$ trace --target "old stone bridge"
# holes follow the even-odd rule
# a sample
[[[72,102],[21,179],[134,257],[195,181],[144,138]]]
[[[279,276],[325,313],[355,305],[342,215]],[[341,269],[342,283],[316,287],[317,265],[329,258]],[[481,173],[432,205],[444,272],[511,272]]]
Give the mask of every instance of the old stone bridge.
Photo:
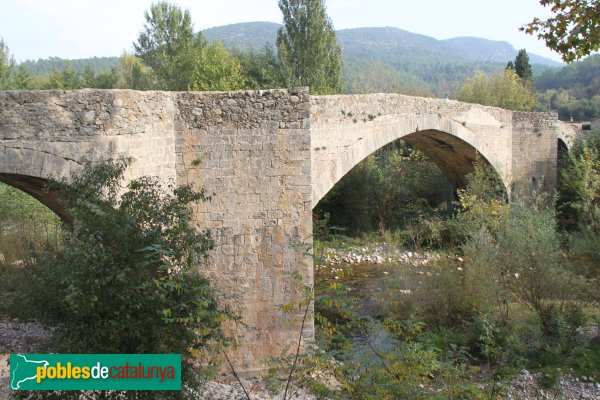
[[[69,218],[53,194],[41,190],[50,176],[66,176],[81,168],[83,160],[98,161],[125,155],[137,160],[127,172],[127,179],[156,174],[165,182],[192,183],[214,194],[212,201],[197,206],[196,216],[199,226],[211,228],[216,244],[205,269],[227,302],[243,309],[243,325],[227,327],[231,332],[244,335],[243,344],[233,357],[237,370],[250,374],[261,370],[263,358],[279,355],[299,338],[302,312],[281,312],[280,306],[302,300],[303,293],[293,274],[298,273],[304,277],[303,283],[312,285],[312,209],[340,178],[365,157],[386,144],[400,138],[421,149],[435,161],[455,185],[462,185],[478,152],[498,173],[508,188],[517,181],[536,182],[550,191],[556,183],[557,146],[558,142],[570,143],[573,133],[552,114],[515,112],[454,101],[388,94],[323,96],[309,96],[307,89],[288,90],[220,92],[139,92],[127,90],[27,91],[0,92],[0,180],[36,197],[63,218]],[[313,337],[313,325],[310,320],[303,333],[306,341]]]

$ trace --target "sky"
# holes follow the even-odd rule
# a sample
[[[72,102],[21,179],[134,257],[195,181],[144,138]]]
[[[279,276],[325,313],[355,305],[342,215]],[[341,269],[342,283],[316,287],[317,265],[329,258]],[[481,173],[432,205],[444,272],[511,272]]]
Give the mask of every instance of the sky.
[[[152,0],[0,0],[0,35],[17,62],[33,59],[56,57],[73,59],[97,56],[118,56],[125,51],[131,52],[135,41],[144,24],[144,11],[150,7]],[[550,9],[546,9],[536,0],[326,0],[327,11],[336,29],[363,27],[397,27],[408,31],[441,39],[463,36],[472,36],[509,42],[517,49],[524,48],[529,52],[560,61],[560,57],[546,48],[543,42],[518,30],[519,27],[531,21],[533,17],[548,18]],[[172,0],[171,2],[190,10],[195,30],[240,22],[267,21],[281,23],[282,19],[276,0]]]

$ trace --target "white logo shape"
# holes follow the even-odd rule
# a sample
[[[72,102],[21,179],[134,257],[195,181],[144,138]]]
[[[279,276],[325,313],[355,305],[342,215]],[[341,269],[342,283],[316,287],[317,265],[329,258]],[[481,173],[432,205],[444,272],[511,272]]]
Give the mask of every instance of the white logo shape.
[[[13,373],[11,381],[11,390],[19,390],[22,383],[26,381],[36,379],[37,376],[28,377],[19,381],[15,382],[16,377],[16,373],[19,368],[20,364],[18,361],[16,366],[13,370]],[[25,356],[21,354],[17,354],[16,357],[21,357],[24,361],[26,363],[39,364],[43,364],[44,368],[45,367],[49,366],[49,362],[45,360],[38,361],[34,360],[28,360]]]

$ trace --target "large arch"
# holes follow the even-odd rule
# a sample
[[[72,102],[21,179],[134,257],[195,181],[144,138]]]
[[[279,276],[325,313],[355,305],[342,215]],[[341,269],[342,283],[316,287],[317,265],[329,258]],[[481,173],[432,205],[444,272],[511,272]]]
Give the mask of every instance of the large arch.
[[[511,147],[510,132],[503,133],[509,124],[481,113],[469,113],[461,118],[453,118],[440,113],[421,115],[404,115],[392,114],[367,117],[366,121],[352,119],[349,125],[345,119],[338,125],[326,123],[320,126],[311,126],[313,143],[312,160],[313,190],[312,202],[313,208],[320,200],[342,177],[367,156],[391,142],[401,139],[425,152],[448,177],[450,182],[457,187],[465,186],[465,175],[472,171],[477,154],[497,172],[507,187],[507,183],[510,179],[510,159],[498,151],[499,146],[506,149]],[[490,134],[493,130],[497,130],[496,138]],[[487,123],[482,130],[482,121]]]

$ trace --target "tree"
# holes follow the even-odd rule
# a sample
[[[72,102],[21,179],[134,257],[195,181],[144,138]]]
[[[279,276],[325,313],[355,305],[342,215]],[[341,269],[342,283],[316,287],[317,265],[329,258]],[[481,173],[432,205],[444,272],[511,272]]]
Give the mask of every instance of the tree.
[[[337,43],[335,31],[332,23],[325,10],[324,0],[279,0],[279,7],[283,14],[284,26],[278,31],[277,40],[278,56],[283,73],[289,86],[310,86],[312,94],[331,94],[339,91],[342,64],[340,47]]]
[[[276,88],[285,86],[285,82],[278,62],[277,56],[272,46],[266,45],[262,50],[256,51],[251,48],[243,50],[234,50],[234,54],[240,63],[244,78],[244,87],[250,89],[259,89]]]
[[[112,67],[110,70],[104,70],[97,74],[94,81],[94,87],[101,89],[110,89],[117,88],[118,79],[118,75],[117,68]]]
[[[190,374],[192,351],[207,349],[210,343],[224,339],[220,326],[229,314],[219,308],[209,281],[202,275],[200,267],[207,252],[213,244],[208,231],[198,232],[194,226],[192,205],[206,199],[203,191],[195,191],[189,186],[166,188],[154,177],[144,177],[131,181],[125,188],[121,184],[124,172],[131,162],[125,159],[95,165],[87,164],[81,173],[51,183],[48,188],[59,191],[63,204],[74,218],[73,225],[65,225],[64,245],[55,250],[38,255],[31,271],[33,286],[20,300],[29,303],[42,321],[57,328],[58,348],[77,353],[177,353],[183,356],[184,382],[195,377]],[[125,398],[182,398],[180,393],[127,393]]]
[[[600,146],[600,133],[594,131],[588,139],[576,144],[571,150],[559,175],[558,196],[557,200],[560,220],[562,226],[570,229],[587,226],[594,230],[598,230],[600,214],[600,157],[598,153]]]
[[[159,89],[184,91],[189,89],[196,59],[203,40],[201,33],[195,38],[189,10],[182,11],[178,6],[164,2],[159,2],[152,4],[149,12],[144,13],[146,21],[144,29],[138,36],[138,42],[134,44],[136,55],[142,59],[156,73]]]
[[[567,63],[588,55],[600,48],[600,3],[596,0],[540,0],[540,4],[552,7],[553,16],[546,20],[542,20],[537,17],[530,23],[520,28],[528,34],[534,35],[545,41],[547,47],[561,54],[563,60]]]
[[[15,66],[15,61],[12,55],[10,54],[8,46],[5,44],[4,40],[0,38],[0,89],[8,89],[10,85],[10,80],[13,70]]]
[[[81,84],[79,76],[74,70],[71,63],[65,60],[63,70],[54,69],[49,77],[48,81],[45,85],[45,89],[58,89],[71,90],[80,88]]]
[[[95,73],[89,64],[86,64],[82,75],[82,83],[84,88],[94,88],[96,84],[96,75]]]
[[[532,85],[526,83],[519,77],[515,71],[509,68],[500,73],[490,76],[481,71],[477,71],[475,75],[468,79],[459,93],[457,98],[462,101],[498,107],[518,111],[532,111],[536,108],[537,102],[537,97]]]
[[[231,55],[228,51],[218,40],[201,50],[199,59],[195,66],[192,81],[190,86],[191,90],[219,90],[224,91],[240,89],[244,87],[244,79],[238,59]]]
[[[529,62],[529,58],[525,49],[521,49],[518,53],[515,60],[514,67],[515,71],[520,78],[526,81],[532,82],[532,70],[531,66]]]
[[[133,55],[124,52],[121,57],[118,72],[119,75],[117,83],[117,87],[139,90],[150,90],[157,87],[156,77],[152,69],[145,64],[142,59]]]
[[[24,64],[19,64],[17,71],[13,79],[13,88],[21,90],[26,90],[31,89],[31,75],[28,70]]]

